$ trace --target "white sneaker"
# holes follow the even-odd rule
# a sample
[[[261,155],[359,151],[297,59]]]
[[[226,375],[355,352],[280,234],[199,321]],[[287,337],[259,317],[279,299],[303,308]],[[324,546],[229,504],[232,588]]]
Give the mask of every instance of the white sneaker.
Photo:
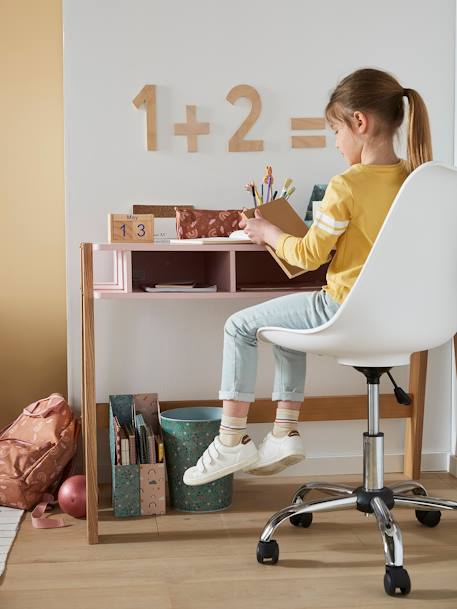
[[[242,470],[256,463],[258,455],[256,446],[248,435],[245,435],[238,445],[232,447],[224,446],[217,435],[213,441],[200,458],[195,466],[189,468],[184,472],[183,481],[186,485],[195,486],[208,483],[240,470]]]
[[[270,475],[281,471],[287,467],[301,461],[305,458],[303,445],[300,434],[297,430],[291,430],[286,436],[280,437],[273,436],[272,432],[268,433],[258,450],[258,460],[252,467],[245,470],[249,473],[255,475]]]

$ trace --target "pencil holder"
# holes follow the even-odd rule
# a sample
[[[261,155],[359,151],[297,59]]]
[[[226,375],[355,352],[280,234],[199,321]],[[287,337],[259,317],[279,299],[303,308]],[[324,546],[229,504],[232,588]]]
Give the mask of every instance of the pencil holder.
[[[218,433],[223,409],[219,407],[192,407],[169,410],[160,413],[160,421],[163,432],[171,505],[179,510],[189,512],[212,512],[225,509],[232,504],[233,474],[213,482],[198,486],[186,486],[183,481],[183,475],[186,469],[195,465],[200,457]]]

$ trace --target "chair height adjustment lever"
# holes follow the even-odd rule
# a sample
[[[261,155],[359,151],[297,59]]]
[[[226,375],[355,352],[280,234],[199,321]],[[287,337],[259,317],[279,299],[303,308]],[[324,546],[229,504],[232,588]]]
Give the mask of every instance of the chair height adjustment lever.
[[[410,405],[411,403],[411,399],[408,393],[405,392],[402,388],[397,385],[394,379],[389,371],[387,371],[387,375],[388,375],[394,387],[394,391],[396,399],[399,404],[406,405]]]

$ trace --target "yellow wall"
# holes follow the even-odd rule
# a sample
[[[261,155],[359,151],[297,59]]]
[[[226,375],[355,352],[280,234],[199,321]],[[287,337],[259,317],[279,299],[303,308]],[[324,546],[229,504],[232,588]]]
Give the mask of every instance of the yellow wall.
[[[63,108],[62,13],[60,0],[0,0],[0,201],[1,205],[0,274],[0,426],[7,425],[26,404],[55,391],[66,394],[66,318],[63,149]]]

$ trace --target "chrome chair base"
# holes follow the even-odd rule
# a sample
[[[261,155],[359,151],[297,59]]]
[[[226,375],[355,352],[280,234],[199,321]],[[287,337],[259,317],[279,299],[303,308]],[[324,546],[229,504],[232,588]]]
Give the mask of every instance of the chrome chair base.
[[[389,368],[357,368],[367,377],[368,393],[368,431],[363,434],[363,485],[356,488],[347,485],[324,482],[310,482],[301,486],[292,498],[292,503],[275,514],[268,520],[261,534],[257,549],[257,561],[263,563],[275,564],[279,557],[279,548],[277,543],[272,537],[276,529],[286,520],[290,520],[291,524],[306,528],[310,526],[314,513],[355,508],[360,511],[375,516],[384,546],[385,564],[384,589],[390,595],[397,595],[397,588],[402,595],[409,594],[411,587],[409,576],[403,565],[403,545],[401,531],[391,512],[394,507],[414,508],[417,520],[425,526],[434,527],[440,522],[441,510],[457,510],[457,502],[428,496],[425,486],[416,481],[405,481],[389,486],[384,486],[384,437],[379,428],[379,379]],[[314,500],[305,499],[309,491],[318,490],[331,496],[327,498]]]
[[[275,531],[282,522],[291,518],[302,514],[340,510],[353,508],[357,509],[358,499],[356,493],[357,489],[346,485],[332,484],[325,482],[311,482],[301,486],[295,494],[290,505],[277,512],[267,522],[260,537],[260,541],[266,542],[270,541]],[[388,487],[393,493],[394,507],[407,507],[425,511],[457,510],[457,502],[428,496],[426,490],[422,484],[416,481],[398,482]],[[383,529],[393,529],[388,533],[393,535],[392,530],[398,530],[398,537],[401,544],[401,533],[386,504],[380,497],[374,497],[371,502],[372,511],[376,517],[379,526],[383,525]],[[338,496],[311,501],[304,501],[304,498],[312,489]],[[386,564],[401,566],[403,562],[391,552],[388,557],[386,553]],[[412,490],[415,494],[411,496],[401,494]],[[401,558],[403,553],[399,546]]]
[[[267,522],[261,534],[257,550],[257,558],[260,563],[269,562],[274,565],[279,557],[279,549],[276,542],[272,537],[275,531],[286,519],[296,526],[308,527],[312,521],[312,514],[316,513],[354,508],[366,513],[374,513],[380,532],[384,548],[386,571],[384,582],[386,592],[393,595],[398,587],[403,595],[410,592],[409,576],[403,566],[403,542],[400,528],[381,494],[389,490],[392,494],[393,507],[406,507],[415,509],[418,520],[429,527],[435,526],[439,523],[441,510],[457,510],[457,502],[428,496],[426,490],[422,484],[416,481],[405,481],[374,491],[370,491],[371,497],[368,509],[360,499],[360,495],[367,492],[361,487],[355,488],[341,484],[333,484],[326,482],[310,482],[301,486],[294,495],[291,504],[274,514]],[[304,500],[310,491],[320,491],[333,496],[327,498],[312,500]],[[412,491],[412,495],[403,494]]]

